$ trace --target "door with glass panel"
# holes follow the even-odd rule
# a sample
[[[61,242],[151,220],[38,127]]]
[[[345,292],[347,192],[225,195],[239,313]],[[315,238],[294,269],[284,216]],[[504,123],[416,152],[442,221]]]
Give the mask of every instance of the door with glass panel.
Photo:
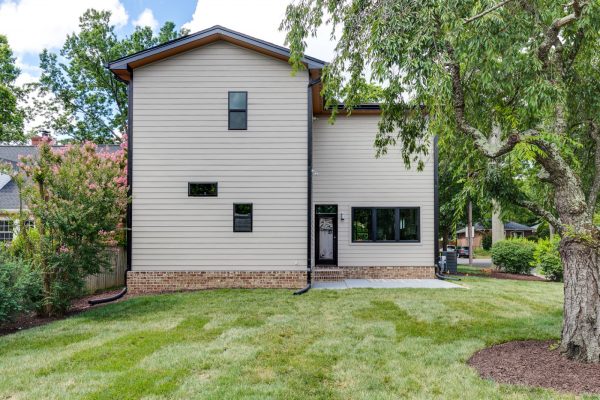
[[[337,205],[316,205],[315,222],[315,260],[317,265],[337,265]]]

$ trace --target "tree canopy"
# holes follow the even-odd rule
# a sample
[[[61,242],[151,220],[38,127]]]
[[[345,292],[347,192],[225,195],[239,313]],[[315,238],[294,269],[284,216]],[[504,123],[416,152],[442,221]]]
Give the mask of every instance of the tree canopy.
[[[0,142],[19,142],[24,140],[23,128],[25,117],[25,110],[19,105],[19,101],[22,97],[23,91],[16,86],[16,81],[21,72],[15,65],[15,58],[7,40],[6,36],[0,35]]]
[[[111,61],[165,42],[187,34],[185,29],[177,31],[174,23],[166,22],[156,35],[150,27],[137,27],[131,35],[121,38],[117,36],[114,26],[110,24],[110,12],[90,9],[80,18],[80,31],[67,36],[65,43],[58,55],[45,50],[40,54],[40,66],[42,70],[40,81],[41,94],[51,94],[50,100],[39,102],[40,109],[45,117],[45,126],[60,135],[65,135],[76,141],[92,140],[98,143],[112,143],[119,140],[127,128],[127,87],[118,81],[112,73],[106,69],[106,64]]]
[[[291,63],[297,69],[302,68],[301,60],[308,35],[314,35],[320,25],[330,21],[337,41],[336,56],[323,72],[324,92],[328,99],[341,99],[349,109],[358,104],[356,94],[366,80],[383,86],[382,115],[375,143],[383,151],[397,143],[406,163],[420,162],[420,157],[429,153],[432,135],[454,136],[468,142],[477,156],[489,159],[478,174],[489,195],[502,203],[522,206],[552,224],[561,237],[560,251],[565,271],[565,308],[561,350],[571,357],[586,361],[600,362],[600,257],[600,232],[593,224],[600,187],[600,8],[600,0],[573,0],[567,3],[550,0],[372,0],[299,0],[288,6],[281,28],[288,31],[287,42],[292,52]]]

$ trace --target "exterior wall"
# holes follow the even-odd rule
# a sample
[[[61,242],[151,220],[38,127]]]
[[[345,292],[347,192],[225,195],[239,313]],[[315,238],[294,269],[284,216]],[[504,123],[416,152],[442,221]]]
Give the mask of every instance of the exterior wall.
[[[432,153],[427,156],[425,170],[421,172],[406,169],[397,149],[391,148],[386,156],[375,158],[374,141],[380,116],[360,115],[349,116],[339,115],[334,125],[329,124],[327,116],[320,116],[313,122],[313,170],[313,211],[316,204],[338,204],[338,265],[349,267],[386,267],[391,266],[414,267],[434,266],[434,158]],[[351,239],[351,207],[377,207],[420,207],[420,243],[353,243]],[[313,233],[313,261],[314,265],[314,231]],[[370,277],[366,271],[364,277]]]
[[[473,238],[473,246],[474,248],[478,248],[482,247],[483,235],[481,232],[475,232],[475,234]],[[468,245],[468,238],[467,238],[465,233],[460,233],[458,234],[457,235],[457,246],[463,247],[467,247]]]
[[[328,266],[326,267],[317,267],[313,275],[313,281],[336,281],[348,279],[431,279],[435,277],[435,270],[434,266],[415,267],[416,266],[400,266],[378,267],[369,266],[353,267],[336,267]]]
[[[133,174],[132,271],[302,271],[306,270],[307,110],[307,74],[299,73],[292,78],[289,64],[225,42],[217,42],[134,70],[133,89]],[[228,91],[248,91],[248,131],[228,131]],[[253,233],[233,233],[233,203],[253,203]],[[188,197],[188,182],[218,182],[218,197]]]

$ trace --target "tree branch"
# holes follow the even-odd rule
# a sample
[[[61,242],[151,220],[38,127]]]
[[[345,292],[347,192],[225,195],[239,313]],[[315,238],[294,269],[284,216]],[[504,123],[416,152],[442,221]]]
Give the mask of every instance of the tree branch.
[[[590,135],[595,143],[595,162],[594,177],[592,185],[589,190],[587,204],[589,214],[593,214],[597,201],[600,190],[600,127],[592,122],[590,125]]]
[[[538,59],[542,62],[545,70],[548,66],[549,62],[548,58],[550,50],[559,40],[559,34],[561,29],[565,26],[579,19],[581,15],[582,9],[585,5],[579,2],[579,0],[573,0],[572,7],[573,5],[574,12],[561,18],[555,19],[544,35],[544,40],[538,49]]]
[[[544,209],[540,206],[534,202],[528,200],[520,199],[515,199],[516,203],[520,206],[525,208],[542,218],[549,222],[559,234],[564,230],[563,226],[560,220],[556,217],[550,212]]]
[[[521,132],[512,132],[505,141],[500,141],[500,130],[493,131],[493,136],[490,140],[480,131],[468,123],[465,116],[465,106],[464,93],[461,80],[461,72],[459,63],[455,60],[453,47],[448,43],[446,43],[446,50],[451,61],[447,64],[450,74],[452,82],[452,96],[455,119],[459,130],[473,139],[475,145],[486,157],[494,159],[504,155],[512,151],[515,146],[529,136],[537,135],[537,130],[529,130]]]
[[[468,18],[464,20],[464,23],[467,24],[476,20],[488,14],[501,7],[514,0],[504,0],[496,5],[472,17]]]

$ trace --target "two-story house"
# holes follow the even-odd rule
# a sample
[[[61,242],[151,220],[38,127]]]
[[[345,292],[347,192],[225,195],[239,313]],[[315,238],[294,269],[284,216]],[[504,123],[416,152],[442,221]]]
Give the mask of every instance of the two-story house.
[[[385,157],[375,158],[374,142],[380,111],[377,105],[369,104],[357,108],[349,115],[343,111],[332,125],[320,94],[320,76],[325,62],[307,56],[302,60],[307,69],[292,75],[288,49],[217,26],[111,62],[107,67],[129,86],[129,171],[132,199],[129,220],[128,290],[135,293],[225,287],[252,288],[300,288],[315,279],[370,278],[433,278],[436,240],[436,152],[431,152],[423,172],[406,169],[398,151],[391,149]]]

